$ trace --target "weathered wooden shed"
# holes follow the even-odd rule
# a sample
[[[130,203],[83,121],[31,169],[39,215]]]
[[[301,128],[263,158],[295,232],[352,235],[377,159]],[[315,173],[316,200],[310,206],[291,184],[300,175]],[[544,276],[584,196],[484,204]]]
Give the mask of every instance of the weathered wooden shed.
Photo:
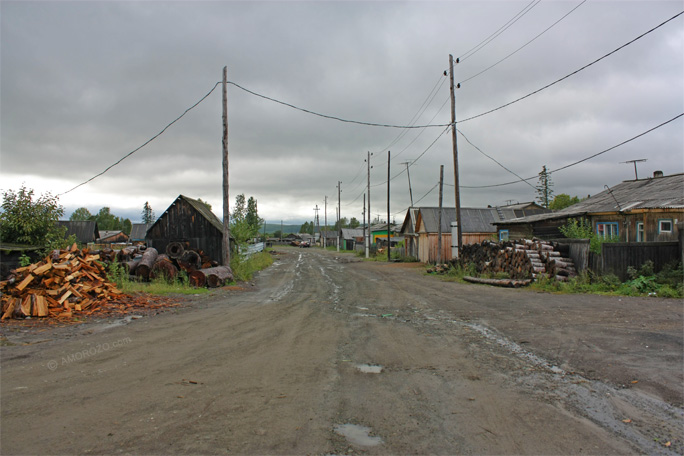
[[[357,244],[363,246],[364,230],[361,228],[341,228],[341,242],[340,249],[345,250],[355,250]]]
[[[146,234],[148,229],[152,226],[152,223],[133,223],[132,226],[131,232],[129,237],[129,241],[133,243],[140,243],[145,241]]]
[[[98,226],[96,221],[58,221],[59,227],[66,227],[66,232],[65,236],[68,237],[72,235],[75,235],[78,242],[82,244],[95,243],[100,236]]]
[[[165,252],[167,245],[171,242],[188,242],[189,248],[201,250],[219,264],[223,264],[222,246],[223,242],[223,223],[204,203],[180,194],[178,197],[152,225],[147,231],[146,238],[147,245],[156,249],[160,252]]]

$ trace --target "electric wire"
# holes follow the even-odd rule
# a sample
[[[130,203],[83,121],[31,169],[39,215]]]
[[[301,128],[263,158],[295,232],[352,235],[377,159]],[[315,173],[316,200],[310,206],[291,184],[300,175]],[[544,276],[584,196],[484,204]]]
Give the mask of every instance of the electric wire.
[[[549,174],[561,171],[589,160],[606,153],[628,143],[662,127],[670,123],[683,116],[684,116],[684,112],[678,115],[626,140],[609,148],[561,167],[548,171]],[[535,179],[539,176],[536,175],[528,178],[504,183],[480,186],[470,186],[460,185],[461,188],[477,189],[484,188],[489,188],[505,186]]]
[[[417,129],[437,127],[444,127],[451,124],[410,125],[401,125],[377,123],[346,119],[330,115],[320,113],[300,107],[294,105],[250,90],[232,81],[228,81],[227,83],[255,96],[304,112],[316,116],[342,122],[368,126],[389,128],[406,129]]]
[[[423,102],[409,122],[409,125],[414,125],[420,117],[425,112],[436,96],[443,85],[446,81],[446,79],[442,73],[439,78]],[[409,130],[408,129],[402,131],[391,143],[382,149],[375,152],[378,153],[388,150],[407,134]],[[432,122],[433,118],[428,122]]]
[[[419,199],[414,202],[414,206],[425,198],[439,186],[439,182],[436,184],[426,193]],[[397,215],[404,212],[406,210],[401,210],[397,212],[392,214],[393,215]]]
[[[141,145],[124,156],[116,162],[109,166],[99,173],[85,181],[66,191],[56,195],[57,196],[61,196],[70,192],[90,182],[100,176],[104,174],[127,158],[153,141],[167,130],[171,126],[206,99],[216,88],[221,82],[217,82],[210,91],[194,104],[188,108],[179,116],[174,120],[165,126],[161,131]]]
[[[494,112],[502,109],[529,97],[538,93],[574,75],[617,52],[640,39],[671,21],[684,14],[684,10],[674,16],[647,31],[603,56],[555,81],[544,86],[526,95],[498,107],[471,117],[458,121],[460,123],[472,120]]]
[[[534,0],[525,6],[525,7],[506,23],[486,38],[473,48],[462,55],[459,59],[459,61],[463,61],[470,57],[483,48],[507,29],[529,12],[533,8],[539,4],[541,0]]]
[[[457,129],[457,132],[473,147],[477,150],[483,155],[493,161],[497,164],[502,168],[511,174],[512,174],[522,181],[526,183],[534,189],[536,188],[526,180],[516,173],[506,167],[497,160],[491,156],[482,151],[479,147],[472,143],[468,138],[461,130]]]
[[[495,63],[475,74],[460,82],[461,85],[481,75],[487,71],[493,68],[518,52],[530,44],[549,30],[559,23],[569,15],[585,3],[588,0],[584,0],[563,16],[540,33],[520,47]]]
[[[409,164],[409,167],[413,166],[416,162],[426,154],[434,145],[450,128],[450,126],[446,127],[421,154]],[[390,178],[390,182],[391,181],[402,175],[407,170],[404,167],[402,170]],[[381,186],[386,184],[389,182],[386,180],[383,182],[378,183],[370,186],[371,188]]]

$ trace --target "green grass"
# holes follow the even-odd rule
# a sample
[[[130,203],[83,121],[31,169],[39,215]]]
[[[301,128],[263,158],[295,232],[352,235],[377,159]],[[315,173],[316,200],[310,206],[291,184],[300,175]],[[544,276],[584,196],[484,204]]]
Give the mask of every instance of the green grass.
[[[241,282],[252,280],[254,273],[263,270],[270,266],[273,262],[272,256],[269,252],[270,248],[265,251],[256,253],[248,259],[241,258],[240,256],[236,256],[231,259],[231,267],[236,281]]]
[[[680,263],[667,265],[657,274],[653,272],[653,266],[652,262],[647,262],[638,270],[631,268],[627,269],[631,279],[624,282],[614,275],[599,276],[591,272],[585,272],[565,282],[543,277],[539,278],[530,284],[529,288],[535,291],[562,294],[591,294],[621,296],[654,296],[668,298],[684,298],[684,271]],[[473,276],[495,278],[502,278],[495,275],[486,275],[478,274],[473,263],[465,266],[459,264],[451,269],[443,276],[443,280],[462,283],[467,283],[463,280],[463,276]]]

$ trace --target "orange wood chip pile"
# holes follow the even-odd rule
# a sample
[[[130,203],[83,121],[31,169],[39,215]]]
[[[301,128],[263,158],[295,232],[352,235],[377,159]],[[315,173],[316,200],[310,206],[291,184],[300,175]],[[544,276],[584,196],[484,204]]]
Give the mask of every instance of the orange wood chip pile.
[[[40,262],[16,269],[8,280],[0,282],[2,319],[33,317],[69,318],[76,314],[90,315],[94,312],[109,314],[126,313],[129,309],[153,306],[157,307],[168,305],[165,301],[152,299],[146,297],[126,295],[116,288],[115,284],[108,281],[104,266],[99,262],[100,254],[90,254],[88,249],[79,250],[75,244],[69,249],[53,253]]]

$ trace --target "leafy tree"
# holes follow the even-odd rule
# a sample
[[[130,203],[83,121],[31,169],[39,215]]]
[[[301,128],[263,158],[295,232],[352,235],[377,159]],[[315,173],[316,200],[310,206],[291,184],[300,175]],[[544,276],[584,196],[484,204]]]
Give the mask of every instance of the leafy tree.
[[[2,214],[0,213],[0,242],[32,245],[45,247],[46,251],[55,248],[65,247],[70,240],[73,244],[74,239],[65,240],[66,227],[59,227],[57,222],[64,212],[64,208],[59,204],[57,196],[52,196],[49,192],[34,199],[34,189],[28,189],[22,184],[21,188],[17,191],[10,190],[3,192]]]
[[[571,197],[568,194],[562,193],[555,196],[549,206],[549,209],[556,210],[560,210],[580,202],[579,198],[577,196]]]
[[[94,218],[98,225],[98,229],[106,231],[111,230],[111,231],[122,230],[126,235],[130,234],[132,227],[131,220],[118,217],[111,213],[109,207],[103,207],[94,217]]]
[[[583,218],[569,220],[565,226],[559,227],[559,231],[567,238],[574,239],[590,239],[590,250],[595,253],[600,254],[602,250],[601,245],[605,242],[618,242],[620,237],[614,237],[604,238],[595,233],[592,229],[589,221]]]
[[[254,197],[250,197],[247,202],[247,207],[245,217],[246,222],[249,227],[253,232],[257,233],[261,230],[264,220],[258,216],[257,202]]]
[[[278,230],[274,232],[273,237],[276,238],[281,238],[282,236],[282,231],[280,230]]]
[[[246,201],[244,193],[236,196],[234,208],[230,218],[230,226],[231,234],[238,244],[244,244],[250,239],[257,236],[259,233],[263,219],[259,218],[256,206],[256,201],[250,196],[250,202]]]
[[[149,204],[149,202],[145,202],[141,215],[142,215],[142,223],[149,224],[147,223],[152,223],[154,222],[156,218],[155,214],[153,210]]]
[[[349,227],[353,229],[355,228],[358,228],[361,224],[355,217],[350,218]]]
[[[71,221],[86,221],[91,220],[93,216],[89,211],[88,209],[84,207],[79,207],[81,208],[76,209],[71,215],[69,219]]]
[[[342,228],[347,228],[348,226],[348,220],[345,216],[338,221],[336,221],[335,226],[334,224],[333,230],[338,230]]]
[[[301,225],[301,226],[299,230],[300,233],[308,233],[310,232],[310,228],[309,223],[308,221]]]
[[[550,204],[553,199],[553,183],[550,174],[547,170],[545,164],[538,176],[538,184],[536,187],[537,199],[544,208],[549,208]]]

